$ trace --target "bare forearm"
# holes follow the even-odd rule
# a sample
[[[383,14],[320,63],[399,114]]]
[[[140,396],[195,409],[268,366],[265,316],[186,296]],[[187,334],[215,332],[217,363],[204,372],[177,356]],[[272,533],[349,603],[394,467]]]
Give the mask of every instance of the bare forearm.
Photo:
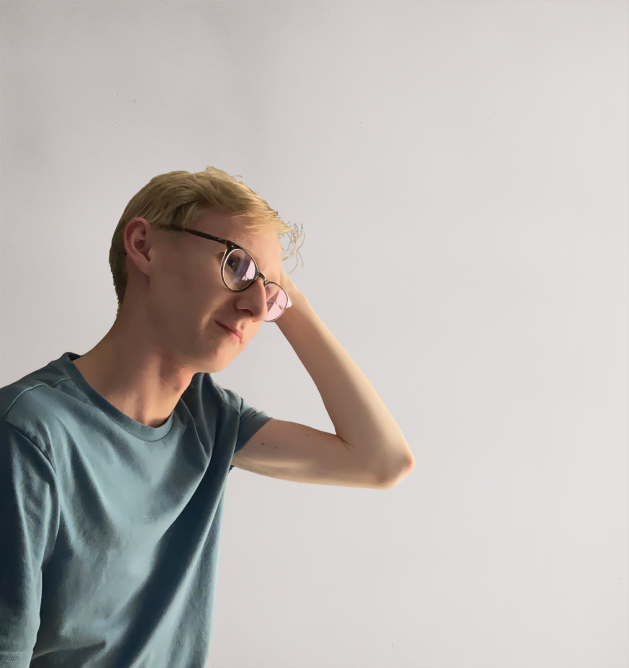
[[[338,436],[350,449],[371,466],[379,461],[386,472],[395,475],[414,467],[414,458],[400,428],[364,374],[317,315],[303,293],[294,290],[290,292],[293,305],[277,320],[277,324],[315,383]]]

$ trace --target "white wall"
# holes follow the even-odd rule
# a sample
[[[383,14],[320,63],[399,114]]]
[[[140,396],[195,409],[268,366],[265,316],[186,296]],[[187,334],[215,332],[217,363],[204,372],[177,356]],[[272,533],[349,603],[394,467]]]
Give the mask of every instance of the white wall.
[[[151,177],[172,170],[201,171],[209,164],[241,177],[288,221],[304,225],[303,263],[290,276],[366,375],[398,421],[416,457],[416,470],[399,485],[387,492],[287,483],[234,469],[228,482],[209,668],[625,668],[629,662],[628,547],[628,89],[629,5],[626,1],[250,2],[1,2],[0,313],[2,317],[0,383],[4,386],[69,351],[84,354],[104,336],[115,319],[116,304],[108,258],[111,236],[127,202]],[[334,431],[313,382],[277,327],[270,324],[216,380],[272,416]]]

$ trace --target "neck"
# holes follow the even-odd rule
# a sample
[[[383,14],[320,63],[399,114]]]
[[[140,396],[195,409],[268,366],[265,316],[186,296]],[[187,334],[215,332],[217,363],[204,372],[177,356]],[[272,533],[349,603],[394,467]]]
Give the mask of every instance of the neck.
[[[124,414],[146,426],[157,427],[165,423],[185,390],[189,386],[193,373],[178,364],[173,355],[152,347],[138,329],[127,329],[123,321],[117,320],[107,334],[94,348],[74,362],[88,384],[105,399]]]

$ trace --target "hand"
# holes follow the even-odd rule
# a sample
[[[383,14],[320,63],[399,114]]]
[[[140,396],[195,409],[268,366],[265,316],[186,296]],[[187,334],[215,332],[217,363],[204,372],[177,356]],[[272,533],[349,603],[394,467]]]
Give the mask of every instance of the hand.
[[[295,284],[287,275],[285,271],[283,266],[281,267],[280,282],[281,287],[285,289],[292,301],[294,301],[296,297],[299,292],[299,290]]]

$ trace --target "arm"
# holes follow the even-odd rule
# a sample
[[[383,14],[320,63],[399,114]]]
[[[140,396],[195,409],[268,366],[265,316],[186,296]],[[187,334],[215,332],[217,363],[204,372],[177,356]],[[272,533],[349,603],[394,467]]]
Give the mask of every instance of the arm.
[[[317,315],[305,296],[297,288],[282,268],[281,283],[289,294],[293,305],[277,320],[277,324],[313,380],[319,392],[336,432],[354,458],[357,466],[367,470],[379,470],[386,484],[396,484],[414,468],[414,457],[398,425],[361,370]]]
[[[52,550],[58,525],[58,508],[54,472],[48,461],[30,439],[4,420],[0,420],[0,664],[18,668],[29,668],[39,628],[42,591],[42,566]]]

